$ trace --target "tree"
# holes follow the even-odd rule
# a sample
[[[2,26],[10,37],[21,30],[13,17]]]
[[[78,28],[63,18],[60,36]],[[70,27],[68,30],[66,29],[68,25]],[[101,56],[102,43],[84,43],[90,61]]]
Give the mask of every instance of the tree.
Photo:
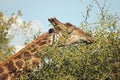
[[[15,37],[14,34],[11,34],[9,33],[11,28],[17,26],[18,27],[22,27],[20,28],[24,31],[22,32],[27,32],[24,30],[28,27],[25,26],[29,24],[24,21],[24,23],[20,26],[18,26],[18,21],[17,23],[18,16],[19,18],[22,14],[21,11],[17,11],[19,12],[16,14],[12,13],[14,14],[12,14],[8,17],[4,16],[4,15],[1,11],[0,14],[0,62],[4,61],[6,59],[12,55],[12,53],[15,53],[15,49],[13,45],[10,45],[10,41]],[[14,31],[11,32],[16,33]]]
[[[110,14],[106,8],[106,7],[105,3],[104,6],[99,5],[98,1],[96,0],[94,0],[96,3],[100,11],[99,15],[97,19],[94,23],[90,23],[86,20],[88,20],[91,9],[90,6],[88,6],[86,15],[83,21],[83,22],[80,23],[80,27],[82,27],[87,31],[91,33],[94,39],[94,43],[89,45],[83,44],[73,44],[69,46],[66,46],[60,47],[56,45],[50,46],[52,47],[45,48],[44,52],[46,53],[42,56],[42,63],[39,69],[31,73],[27,72],[24,73],[21,77],[21,79],[41,80],[84,80],[119,80],[120,78],[120,35],[120,27],[119,20],[120,18],[116,15]],[[93,32],[89,31],[91,26],[92,27],[91,31]]]
[[[5,18],[2,12],[0,12],[0,61],[2,61],[7,58],[7,57],[11,55],[11,54],[14,49],[14,47],[9,45],[10,40],[12,39],[12,36],[8,35],[8,30],[9,30],[11,25],[14,23],[15,23],[15,19],[12,15],[7,19]]]

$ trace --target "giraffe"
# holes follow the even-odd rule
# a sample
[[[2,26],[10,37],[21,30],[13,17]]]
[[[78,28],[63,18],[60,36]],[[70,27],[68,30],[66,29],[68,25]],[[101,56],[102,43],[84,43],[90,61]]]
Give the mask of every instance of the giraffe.
[[[18,52],[12,56],[2,63],[0,65],[0,80],[13,80],[17,78],[19,78],[20,74],[25,71],[30,71],[30,72],[34,70],[37,66],[38,67],[41,62],[41,56],[43,55],[42,50],[42,49],[48,47],[46,46],[55,45],[53,44],[59,42],[59,40],[63,37],[67,37],[64,39],[66,40],[62,42],[61,45],[70,45],[70,44],[82,42],[91,43],[93,42],[92,37],[91,37],[85,32],[76,27],[69,23],[64,24],[59,21],[55,18],[49,18],[48,20],[54,27],[50,29],[49,30],[49,31],[43,34],[35,40],[22,49]],[[68,35],[70,36],[67,36]]]
[[[83,42],[88,44],[93,43],[93,39],[92,38],[89,34],[78,28],[70,23],[65,23],[65,24],[60,22],[60,21],[53,17],[54,18],[50,18],[48,19],[54,27],[59,29],[60,31],[61,29],[61,35],[65,37],[66,38],[63,43],[64,44],[60,43],[63,45],[68,45],[74,43],[79,43]]]
[[[46,33],[45,33],[42,35],[37,39],[31,43],[29,44],[24,48],[14,55],[12,56],[8,59],[2,63],[0,65],[0,80],[15,80],[13,79],[18,78],[21,72],[27,70],[27,71],[31,71],[34,69],[32,68],[38,66],[39,62],[41,61],[40,56],[41,58],[41,54],[38,53],[38,49],[41,48],[45,47],[46,46],[51,44],[50,38],[52,34],[48,32]]]

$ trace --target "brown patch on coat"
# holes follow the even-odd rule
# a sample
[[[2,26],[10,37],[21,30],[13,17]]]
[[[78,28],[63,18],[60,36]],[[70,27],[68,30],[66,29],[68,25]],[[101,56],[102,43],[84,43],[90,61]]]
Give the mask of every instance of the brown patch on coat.
[[[15,62],[16,66],[20,69],[23,68],[24,62],[21,60],[19,60]]]
[[[10,73],[14,73],[17,69],[14,64],[12,60],[9,61],[9,62],[4,65],[5,66],[7,67]]]
[[[8,78],[8,74],[3,74],[0,76],[0,80],[7,80]]]
[[[0,69],[0,73],[4,72],[4,70],[1,66]]]

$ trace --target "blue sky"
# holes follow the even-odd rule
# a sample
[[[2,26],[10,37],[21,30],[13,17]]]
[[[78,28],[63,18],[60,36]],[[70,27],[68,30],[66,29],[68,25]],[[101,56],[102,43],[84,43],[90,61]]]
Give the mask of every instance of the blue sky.
[[[79,26],[79,25],[82,20],[82,13],[84,14],[86,11],[86,6],[88,6],[91,2],[92,4],[92,0],[0,0],[0,11],[4,12],[7,16],[8,15],[14,12],[15,13],[19,10],[21,10],[23,14],[22,19],[26,21],[37,20],[39,20],[43,26],[45,31],[49,28],[49,24],[50,24],[47,19],[51,17],[55,17],[59,19],[60,21],[65,22],[70,22],[77,26]],[[108,0],[107,3],[112,5],[111,6],[110,11],[114,13],[120,14],[120,0]],[[105,1],[103,0],[98,0],[100,3],[101,4]],[[94,16],[92,16],[91,19],[92,21],[94,18]],[[97,12],[97,9],[93,9],[96,10]]]
[[[12,13],[17,13],[18,10],[21,10],[23,14],[23,16],[21,18],[25,21],[29,21],[27,22],[34,20],[35,20],[39,21],[42,26],[43,30],[46,31],[50,28],[49,24],[51,23],[48,22],[48,18],[52,17],[56,17],[57,18],[62,22],[70,22],[75,25],[78,26],[79,26],[81,21],[82,21],[82,15],[85,14],[86,10],[86,7],[90,4],[95,4],[91,2],[94,0],[0,0],[0,11],[2,11],[5,15],[9,16]],[[111,4],[110,8],[110,12],[115,13],[117,13],[120,17],[120,0],[107,0],[107,4]],[[95,19],[95,14],[99,11],[97,7],[95,6],[97,5],[94,5],[92,14],[89,20],[90,21],[94,21]],[[21,44],[20,43],[22,39],[21,40],[17,38],[16,39],[15,41],[14,39],[14,43],[17,45],[23,45]],[[104,0],[98,0],[100,4],[103,4]]]

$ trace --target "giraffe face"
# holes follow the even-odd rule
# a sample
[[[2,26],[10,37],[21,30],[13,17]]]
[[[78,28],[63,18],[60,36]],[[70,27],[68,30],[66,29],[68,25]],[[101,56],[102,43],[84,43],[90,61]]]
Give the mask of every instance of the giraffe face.
[[[52,29],[49,29],[48,33],[51,35],[50,38],[51,44],[50,42],[51,45],[57,42],[59,42],[57,41],[61,38],[61,34],[60,30],[54,28],[50,28]]]
[[[80,42],[85,43],[92,43],[93,41],[93,40],[89,34],[81,30],[73,25],[69,23],[64,23],[66,24],[62,23],[55,18],[49,18],[48,20],[54,27],[52,32],[55,34],[59,35],[57,38],[57,40],[62,39],[62,42],[59,42],[63,44],[61,45],[68,45],[74,43],[82,43]]]

